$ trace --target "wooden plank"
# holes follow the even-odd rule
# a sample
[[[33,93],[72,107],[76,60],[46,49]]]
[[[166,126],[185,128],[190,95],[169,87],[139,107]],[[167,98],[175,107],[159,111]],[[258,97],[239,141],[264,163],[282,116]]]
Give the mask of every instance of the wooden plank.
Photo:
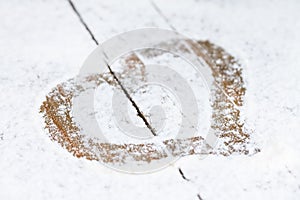
[[[58,83],[76,75],[83,60],[94,47],[93,42],[80,23],[68,3],[63,1],[54,1],[50,2],[36,1],[34,5],[29,2],[11,1],[6,3],[1,2],[1,29],[0,34],[3,39],[0,44],[6,48],[1,51],[1,68],[3,72],[1,76],[1,91],[6,91],[6,95],[1,95],[1,115],[6,116],[1,122],[2,132],[0,146],[1,150],[0,179],[1,190],[0,199],[17,199],[21,198],[32,199],[56,199],[97,198],[102,197],[116,199],[121,197],[136,198],[137,193],[141,199],[175,198],[188,199],[196,197],[196,191],[181,183],[178,179],[176,170],[163,171],[145,176],[134,176],[117,172],[110,170],[98,163],[75,158],[59,146],[48,139],[42,126],[43,122],[37,114],[40,104],[48,90]],[[164,191],[163,197],[159,191]]]
[[[258,197],[269,199],[281,197],[296,190],[297,185],[286,168],[286,162],[295,170],[298,164],[294,163],[295,157],[286,157],[282,155],[279,160],[270,159],[270,155],[278,155],[278,149],[274,148],[278,143],[287,146],[291,146],[291,142],[273,139],[274,134],[279,138],[285,138],[284,125],[280,125],[282,120],[291,120],[293,124],[296,119],[289,114],[283,116],[275,113],[281,113],[283,108],[276,105],[283,105],[282,101],[294,108],[297,107],[294,101],[287,100],[291,97],[282,86],[288,82],[283,78],[279,78],[276,74],[280,74],[284,71],[296,72],[296,55],[300,48],[293,46],[294,34],[300,32],[299,25],[296,21],[299,2],[291,1],[287,4],[282,2],[262,1],[258,4],[254,1],[242,2],[238,1],[230,2],[204,1],[186,1],[174,4],[170,1],[155,1],[163,14],[176,29],[195,38],[208,39],[223,47],[235,56],[239,57],[241,62],[245,64],[243,72],[246,79],[247,86],[244,112],[244,116],[247,120],[249,127],[253,129],[253,137],[261,146],[266,151],[249,158],[237,157],[226,160],[221,158],[211,157],[200,161],[195,158],[185,158],[178,163],[202,194],[203,198],[213,199],[220,198],[237,198],[249,199]],[[282,177],[278,174],[285,174],[283,182],[291,186],[282,193],[276,193],[271,192],[283,187],[282,182]],[[296,81],[292,78],[288,84],[290,89],[295,93],[298,87]],[[256,185],[268,182],[269,187],[266,191]],[[276,93],[284,95],[271,101],[267,97],[275,97]],[[268,125],[270,121],[274,122],[279,129],[275,129]],[[281,40],[283,32],[288,35]],[[272,114],[266,110],[272,107]],[[298,136],[294,143],[300,142]],[[289,148],[292,153],[297,149]],[[283,49],[291,49],[289,53]],[[215,167],[210,168],[212,162]],[[181,12],[186,9],[189,12]],[[291,135],[297,135],[295,131]],[[276,165],[275,169],[270,166]]]

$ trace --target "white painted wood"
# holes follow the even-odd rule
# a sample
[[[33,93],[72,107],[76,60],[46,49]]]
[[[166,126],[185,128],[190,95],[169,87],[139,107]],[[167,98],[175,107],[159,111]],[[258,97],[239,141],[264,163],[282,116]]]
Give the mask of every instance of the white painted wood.
[[[244,72],[247,85],[246,102],[244,112],[249,128],[253,129],[255,139],[263,151],[251,157],[242,156],[224,157],[209,156],[204,159],[197,157],[187,157],[167,168],[156,173],[138,176],[120,173],[109,169],[96,162],[75,158],[57,144],[49,140],[42,128],[41,116],[37,114],[45,94],[55,85],[76,75],[83,61],[96,46],[72,10],[67,1],[27,1],[14,0],[0,2],[0,70],[0,108],[1,112],[0,131],[0,199],[94,199],[98,198],[113,199],[197,199],[197,193],[204,199],[284,199],[297,199],[300,193],[299,186],[300,169],[299,156],[299,91],[299,60],[300,25],[298,21],[300,5],[298,1],[235,1],[231,2],[219,1],[155,1],[155,3],[168,20],[168,24],[156,11],[149,1],[114,1],[100,2],[91,0],[85,1],[73,1],[99,42],[106,40],[112,35],[137,28],[153,26],[163,28],[170,28],[170,24],[180,32],[196,39],[207,39],[223,47],[241,60],[245,67]],[[179,166],[190,181],[183,180],[178,171]]]

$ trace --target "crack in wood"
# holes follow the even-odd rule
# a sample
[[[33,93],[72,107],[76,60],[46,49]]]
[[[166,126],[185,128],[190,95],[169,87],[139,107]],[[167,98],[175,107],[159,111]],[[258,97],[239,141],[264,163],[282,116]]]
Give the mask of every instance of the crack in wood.
[[[178,168],[178,170],[182,178],[187,181],[189,181],[191,180],[187,178],[184,174],[181,168]]]
[[[92,39],[95,43],[96,45],[100,45],[99,44],[97,40],[92,32],[86,23],[83,19],[81,15],[72,1],[73,0],[68,0],[69,3],[72,9],[75,13],[79,19],[81,23],[85,28],[88,32]]]
[[[158,136],[157,135],[154,130],[153,128],[146,119],[142,112],[141,112],[139,108],[128,92],[125,88],[121,83],[120,81],[112,70],[110,66],[106,63],[107,66],[110,72],[114,78],[117,82],[119,86],[120,86],[122,90],[125,94],[127,98],[128,98],[132,105],[136,110],[138,114],[138,115],[143,121],[147,127],[151,132],[154,136]]]
[[[164,20],[173,31],[178,32],[175,27],[171,24],[167,17],[163,14],[161,10],[156,4],[154,1],[150,0],[151,5],[152,5],[155,10]]]
[[[156,4],[154,1],[150,0],[150,2],[154,9],[164,20],[172,30],[178,32],[175,27],[171,24],[167,17],[163,14],[161,10]],[[179,172],[184,180],[188,181],[190,180],[186,178],[182,170],[180,169],[182,168],[179,168]]]
[[[153,0],[150,0],[150,2],[155,11],[160,15],[160,17],[164,19],[164,20],[173,31],[178,32],[177,30],[172,24],[166,16],[167,15],[164,15],[162,11]],[[181,168],[179,168],[179,172],[184,180],[189,181],[190,181],[190,180],[186,178]],[[198,193],[197,196],[200,199],[198,200],[202,200],[201,196]],[[187,45],[187,48],[189,48],[189,45]],[[224,92],[223,89],[222,91]],[[197,58],[198,60],[198,57]]]
[[[141,118],[146,126],[154,136],[158,136],[157,135],[154,129],[147,120],[146,118],[138,106],[128,92],[121,82],[117,77],[111,68],[109,64],[105,60],[108,69],[113,77],[116,81],[125,95],[131,103],[132,105],[135,109],[137,113],[137,116]],[[96,45],[100,45],[99,44],[96,38],[79,12],[72,0],[68,0],[69,3],[72,9],[78,17],[81,23],[85,28],[88,32],[92,39],[95,43]],[[106,59],[107,57],[107,56],[105,52],[103,52],[103,53]]]
[[[201,194],[197,194],[197,196],[199,200],[203,200],[203,198],[199,195]]]

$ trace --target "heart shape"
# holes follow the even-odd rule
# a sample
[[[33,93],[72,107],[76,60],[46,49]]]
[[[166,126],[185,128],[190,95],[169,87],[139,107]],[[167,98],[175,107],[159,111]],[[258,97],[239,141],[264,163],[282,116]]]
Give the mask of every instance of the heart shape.
[[[162,141],[160,148],[153,143],[125,144],[115,144],[102,142],[94,138],[90,138],[81,133],[80,125],[74,122],[72,114],[73,98],[83,92],[89,89],[94,89],[104,83],[117,87],[118,83],[112,77],[111,73],[94,74],[81,78],[79,81],[74,78],[57,85],[47,96],[40,108],[40,112],[42,113],[45,120],[45,127],[48,131],[49,135],[52,140],[57,142],[64,148],[77,157],[84,157],[87,159],[100,161],[104,163],[116,163],[123,164],[130,160],[138,162],[143,161],[148,163],[172,156],[178,157],[197,154],[217,154],[228,156],[234,153],[238,153],[247,155],[261,151],[251,146],[250,137],[250,132],[245,132],[244,124],[241,120],[240,108],[243,104],[243,97],[246,91],[242,74],[242,68],[235,58],[221,48],[208,41],[198,41],[196,44],[191,41],[185,41],[189,46],[189,48],[177,47],[183,52],[190,54],[194,54],[203,59],[211,69],[214,80],[215,87],[212,92],[214,97],[212,101],[213,115],[212,113],[213,123],[211,127],[219,141],[217,146],[214,148],[206,143],[204,138],[200,136],[181,139],[170,139]],[[137,55],[131,53],[125,60],[127,66],[121,75],[130,76],[130,71],[139,70],[142,74],[147,70]],[[160,56],[149,52],[145,52],[145,56]],[[172,44],[167,44],[174,47],[179,44],[176,43]]]

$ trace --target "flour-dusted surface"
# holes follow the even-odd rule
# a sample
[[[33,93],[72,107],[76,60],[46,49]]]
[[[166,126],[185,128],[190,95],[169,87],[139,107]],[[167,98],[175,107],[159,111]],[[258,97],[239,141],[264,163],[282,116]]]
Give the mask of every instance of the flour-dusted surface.
[[[197,199],[198,194],[204,199],[298,199],[300,195],[300,134],[300,82],[300,56],[300,29],[299,16],[300,3],[296,1],[242,1],[227,2],[223,1],[184,1],[176,3],[169,1],[153,1],[168,20],[167,22],[153,7],[153,3],[138,1],[134,2],[116,1],[111,2],[83,1],[73,1],[84,19],[100,42],[118,33],[131,29],[151,26],[165,28],[170,28],[170,24],[180,32],[197,39],[208,39],[224,48],[229,52],[240,59],[244,68],[243,72],[247,87],[244,110],[245,118],[249,128],[253,130],[253,136],[261,148],[261,152],[250,157],[244,156],[233,156],[229,157],[211,156],[202,159],[196,156],[183,158],[174,164],[158,172],[144,175],[132,175],[115,172],[97,162],[75,158],[56,143],[50,141],[43,128],[43,121],[38,113],[40,104],[49,90],[57,84],[75,76],[84,60],[96,46],[72,10],[67,1],[36,1],[29,2],[13,0],[0,3],[0,58],[0,86],[1,90],[0,103],[1,116],[0,127],[0,199],[130,199],[134,198],[147,199]],[[188,181],[184,180],[178,171],[180,167]]]

